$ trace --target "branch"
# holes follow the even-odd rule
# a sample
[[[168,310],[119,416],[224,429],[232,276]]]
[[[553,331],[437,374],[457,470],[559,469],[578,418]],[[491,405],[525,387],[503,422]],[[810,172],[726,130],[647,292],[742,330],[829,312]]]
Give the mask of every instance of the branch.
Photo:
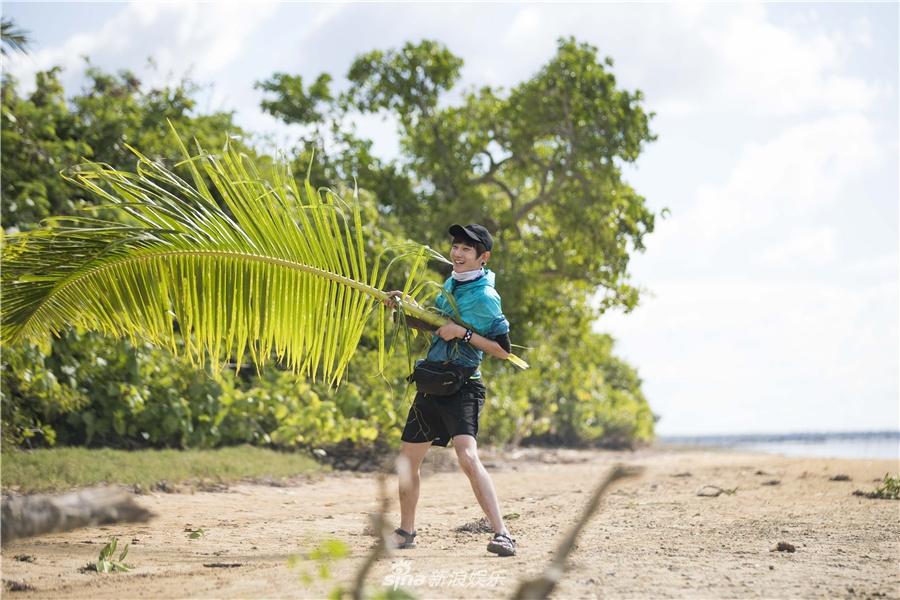
[[[386,477],[384,473],[379,473],[378,479],[379,499],[379,512],[370,515],[373,528],[377,537],[377,541],[361,564],[355,575],[353,587],[351,593],[353,600],[362,600],[364,596],[364,589],[365,581],[372,567],[381,557],[389,555],[391,529],[387,519],[387,513],[389,505],[389,500],[386,489]]]
[[[447,145],[441,134],[437,124],[432,118],[431,120],[431,129],[434,136],[435,144],[438,150],[438,156],[447,156],[449,152]],[[449,188],[452,197],[459,197],[460,195],[458,188],[452,177],[448,177],[445,173],[441,172],[440,176],[447,188]]]
[[[517,205],[518,199],[517,195],[510,189],[508,185],[503,182],[492,177],[488,182],[496,185],[509,197],[510,201],[511,208],[513,208]]]
[[[554,196],[561,186],[562,178],[558,178],[553,183],[550,190],[540,194],[536,197],[523,205],[517,210],[515,212],[513,216],[513,222],[518,223],[533,210],[537,207],[550,201]]]
[[[511,160],[512,156],[509,156],[499,161],[495,161],[490,153],[486,150],[482,150],[478,152],[487,156],[490,163],[490,165],[487,172],[476,178],[468,181],[469,184],[476,185],[488,182],[493,180],[493,176],[503,164]]]
[[[585,507],[580,518],[560,543],[553,559],[547,566],[541,575],[533,579],[522,582],[513,597],[514,600],[527,600],[547,598],[552,592],[566,570],[566,560],[574,548],[578,535],[587,524],[600,505],[601,500],[612,483],[618,480],[639,475],[643,469],[639,468],[616,465],[598,486]]]

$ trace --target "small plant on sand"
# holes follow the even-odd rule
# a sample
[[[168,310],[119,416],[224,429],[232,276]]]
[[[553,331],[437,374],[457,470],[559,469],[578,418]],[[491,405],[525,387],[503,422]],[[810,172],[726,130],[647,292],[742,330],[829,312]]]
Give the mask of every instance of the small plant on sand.
[[[127,543],[117,558],[115,558],[115,554],[118,542],[118,538],[114,537],[101,550],[97,561],[89,564],[82,570],[87,571],[93,571],[101,573],[122,572],[130,570],[134,566],[123,563],[127,555],[129,546]]]
[[[351,548],[344,542],[337,539],[327,539],[311,551],[301,556],[293,555],[288,557],[288,567],[300,569],[300,580],[303,585],[308,587],[314,584],[316,580],[327,581],[332,578],[332,567],[336,562],[349,556]],[[363,587],[345,586],[339,584],[332,588],[327,596],[329,600],[341,600],[347,598],[366,598],[370,600],[417,600],[417,596],[401,588],[386,588],[375,591],[372,595],[367,595]],[[305,560],[315,562],[315,574],[307,570],[300,563]],[[370,553],[376,551],[375,546]],[[357,584],[361,583],[358,579]]]
[[[303,557],[292,555],[288,557],[288,568],[300,568],[301,559],[315,561],[317,567],[315,576],[303,568],[300,573],[300,580],[306,586],[312,585],[317,578],[324,581],[331,579],[331,565],[337,561],[349,556],[349,546],[339,539],[327,539]],[[329,598],[338,599],[344,596],[345,590],[339,586],[330,591]]]
[[[862,496],[873,499],[891,499],[896,500],[900,499],[900,475],[896,476],[886,473],[882,482],[874,491],[866,492],[859,490],[854,491],[853,495]]]

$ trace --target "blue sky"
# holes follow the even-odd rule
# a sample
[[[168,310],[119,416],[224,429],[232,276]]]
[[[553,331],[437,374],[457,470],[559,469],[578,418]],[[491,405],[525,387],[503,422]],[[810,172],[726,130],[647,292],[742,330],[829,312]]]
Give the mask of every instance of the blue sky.
[[[154,3],[4,3],[2,12],[30,31],[35,43],[31,57],[14,56],[3,65],[27,91],[37,70],[63,65],[67,90],[80,88],[84,53],[101,68],[131,68],[149,85],[187,73],[203,84],[202,110],[235,110],[237,123],[279,146],[293,146],[298,132],[261,113],[253,83],[281,70],[311,78],[324,71],[341,79],[356,54],[424,38],[438,39],[465,60],[462,88],[486,84],[510,87],[530,75],[552,56],[558,36],[573,35],[615,59],[614,71],[621,86],[644,90],[658,138],[626,175],[653,208],[672,210],[631,265],[635,280],[649,292],[633,314],[607,313],[596,328],[616,335],[619,353],[638,367],[651,405],[660,416],[659,433],[672,434],[897,429],[900,362],[898,347],[898,218],[898,56],[898,7],[897,3],[448,4]],[[392,116],[361,119],[360,132],[375,139],[377,151],[388,158],[398,151]]]

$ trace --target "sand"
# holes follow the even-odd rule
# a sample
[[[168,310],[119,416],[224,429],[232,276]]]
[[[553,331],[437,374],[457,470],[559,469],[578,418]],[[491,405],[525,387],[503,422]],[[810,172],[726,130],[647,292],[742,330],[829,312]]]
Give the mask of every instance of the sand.
[[[595,485],[615,462],[644,466],[644,475],[615,486],[581,536],[553,598],[900,598],[900,502],[852,496],[855,489],[871,490],[887,471],[897,473],[897,461],[787,458],[773,455],[669,448],[625,452],[532,450],[481,454],[495,482],[510,527],[520,546],[517,557],[499,558],[485,552],[489,534],[454,531],[482,516],[466,479],[456,470],[452,450],[432,449],[424,467],[418,522],[419,546],[377,561],[367,581],[371,593],[396,584],[422,598],[496,598],[510,595],[520,577],[537,575],[553,554],[559,539],[575,520]],[[368,532],[368,514],[377,507],[377,478],[371,474],[327,473],[278,485],[240,484],[215,492],[144,494],[137,500],[158,515],[149,524],[100,527],[16,542],[2,549],[2,580],[28,585],[31,591],[4,591],[4,598],[324,598],[337,585],[348,584],[375,540]],[[78,570],[96,557],[111,535],[132,544],[126,562],[134,567],[126,573],[100,574]],[[305,555],[327,538],[341,540],[350,546],[350,557],[330,562],[330,579],[319,579],[317,565]],[[734,492],[713,497],[696,495],[705,484]],[[794,546],[795,552],[773,551],[781,541]],[[189,539],[189,530],[203,529],[199,539]],[[397,501],[392,498],[391,519],[396,522]],[[301,581],[304,572],[314,575],[311,585]],[[849,476],[851,481],[831,481],[838,473]],[[397,480],[389,479],[389,489],[393,494]]]

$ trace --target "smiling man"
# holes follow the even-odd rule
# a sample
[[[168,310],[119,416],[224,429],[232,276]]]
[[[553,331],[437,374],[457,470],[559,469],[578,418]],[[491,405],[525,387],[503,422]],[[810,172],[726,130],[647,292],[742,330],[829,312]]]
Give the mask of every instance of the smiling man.
[[[401,440],[400,462],[409,466],[402,469],[399,486],[401,525],[395,532],[395,543],[398,548],[415,548],[415,511],[419,496],[420,466],[431,445],[446,446],[452,440],[460,467],[470,481],[474,494],[495,532],[486,549],[503,557],[516,554],[516,543],[505,526],[493,483],[478,455],[476,442],[480,413],[485,401],[485,389],[479,367],[485,353],[505,360],[510,350],[509,325],[501,310],[501,298],[494,288],[495,276],[486,266],[493,248],[493,240],[487,229],[477,223],[464,226],[454,225],[448,229],[452,240],[450,256],[453,266],[451,277],[444,283],[444,290],[453,296],[459,314],[455,315],[450,303],[442,294],[435,302],[436,309],[466,325],[448,322],[435,332],[425,360],[418,363],[414,376],[419,390],[411,407]],[[455,373],[446,380],[453,382],[450,393],[424,392],[422,368],[439,378],[448,371]],[[431,326],[408,319],[410,326],[431,330]],[[394,299],[401,297],[402,292],[394,291],[389,294]]]

